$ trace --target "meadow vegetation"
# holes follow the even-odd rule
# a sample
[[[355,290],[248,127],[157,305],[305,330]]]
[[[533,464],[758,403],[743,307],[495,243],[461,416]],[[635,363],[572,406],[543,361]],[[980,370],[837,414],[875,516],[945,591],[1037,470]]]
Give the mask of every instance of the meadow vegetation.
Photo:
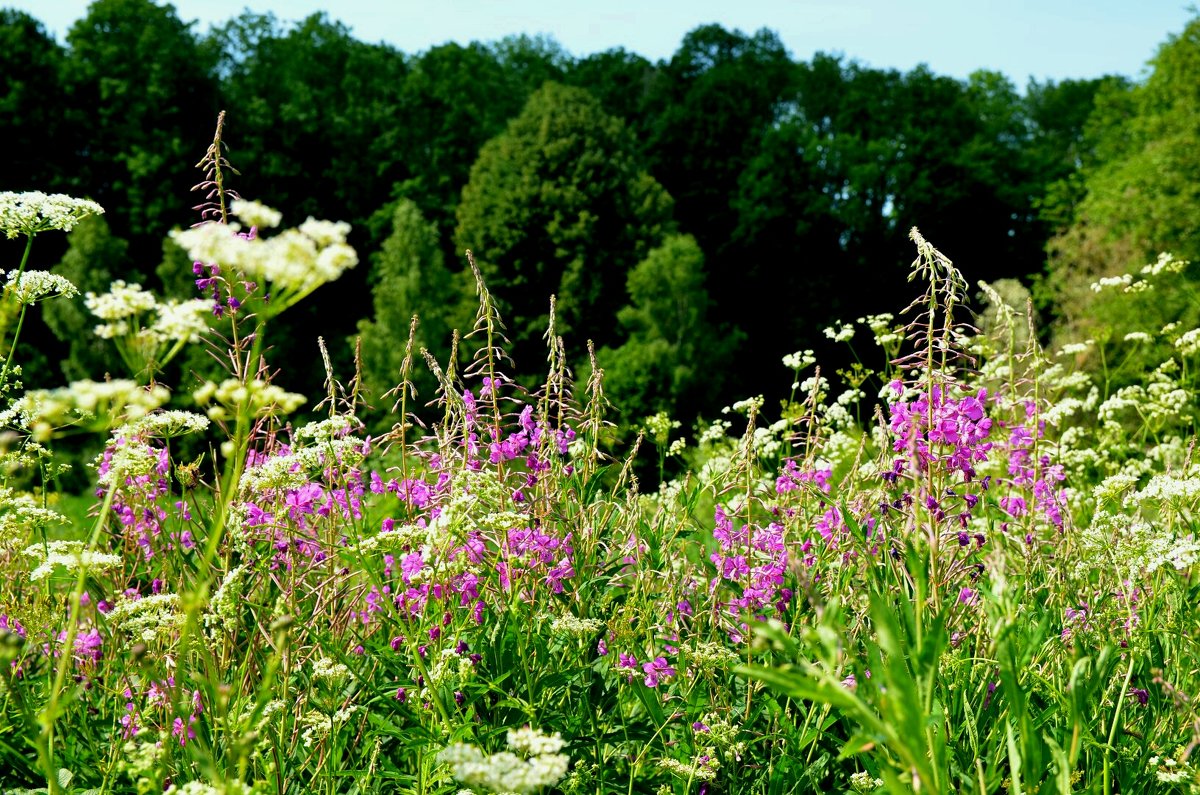
[[[796,65],[769,32],[694,31],[672,61],[652,66],[620,51],[575,62],[545,42],[515,41],[401,57],[316,17],[289,31],[249,14],[199,41],[167,8],[142,0],[98,0],[62,52],[26,16],[0,11],[0,32],[40,55],[4,79],[17,108],[29,85],[72,105],[131,76],[103,66],[138,13],[154,34],[136,40],[148,62],[173,49],[197,56],[150,81],[163,98],[221,88],[244,102],[249,156],[233,168],[224,113],[200,165],[199,206],[168,188],[182,140],[138,128],[186,129],[181,110],[121,117],[119,91],[100,116],[124,138],[65,148],[86,163],[99,201],[33,190],[0,192],[5,278],[0,309],[0,793],[236,795],[254,793],[655,793],[1111,793],[1200,791],[1200,687],[1196,429],[1200,344],[1186,175],[1196,136],[1192,73],[1200,21],[1163,45],[1148,79],[1034,86],[1022,97],[987,73],[966,81],[878,72],[822,56]],[[306,148],[301,102],[264,103],[272,67],[292,86],[323,87],[316,51],[340,63],[347,82],[384,75],[373,106],[325,96],[329,129],[373,129],[403,105],[430,140],[421,160],[399,140]],[[982,194],[999,213],[979,216],[978,267],[968,229],[954,229],[955,262],[901,218],[943,224],[976,211]],[[480,114],[501,84],[516,88],[496,117],[432,120],[439,102]],[[60,184],[64,169],[30,159],[16,180]],[[963,137],[920,130],[926,107],[938,107]],[[238,194],[258,183],[280,188],[283,211]],[[298,116],[280,127],[280,156],[264,144],[277,108]],[[376,172],[342,168],[356,149],[383,157]],[[1041,276],[1004,259],[1048,252]],[[966,179],[944,177],[961,156],[979,167]],[[342,203],[355,224],[313,217]],[[856,112],[882,96],[893,102],[881,117]],[[802,251],[806,270],[771,258]],[[157,272],[141,267],[153,235]]]

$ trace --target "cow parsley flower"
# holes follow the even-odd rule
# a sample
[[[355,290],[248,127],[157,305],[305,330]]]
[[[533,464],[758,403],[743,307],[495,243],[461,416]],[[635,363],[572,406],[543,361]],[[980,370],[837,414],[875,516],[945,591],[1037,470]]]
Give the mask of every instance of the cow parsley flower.
[[[150,329],[157,342],[198,342],[201,335],[208,331],[207,320],[211,313],[211,307],[208,301],[200,299],[194,299],[180,302],[173,300],[157,305],[158,317]]]
[[[298,228],[284,230],[266,239],[253,233],[241,233],[239,224],[208,223],[186,230],[172,232],[171,236],[195,262],[228,268],[255,282],[266,284],[271,301],[256,310],[268,315],[278,314],[304,297],[322,284],[337,279],[344,271],[358,265],[357,252],[345,242],[351,226],[343,222],[321,221],[310,218]],[[278,220],[274,211],[251,202],[237,204],[237,211],[244,214],[243,220],[257,225],[273,226]]]
[[[228,632],[233,632],[237,629],[239,616],[243,607],[243,598],[247,583],[245,576],[249,567],[243,563],[227,572],[210,601],[202,620],[210,634],[215,634],[219,629]]]
[[[1190,262],[1186,260],[1178,260],[1171,253],[1163,252],[1158,255],[1156,262],[1148,264],[1140,270],[1141,275],[1146,276],[1156,276],[1166,273],[1181,273]]]
[[[47,298],[59,296],[70,298],[79,294],[75,286],[67,279],[59,275],[43,271],[29,271],[22,273],[15,270],[8,273],[5,292],[14,296],[15,300],[22,305],[30,305]]]
[[[179,609],[179,599],[177,594],[169,593],[160,593],[136,599],[125,599],[118,602],[106,616],[112,626],[148,643],[158,639],[163,632],[169,636],[182,627],[185,618]]]
[[[828,338],[840,342],[847,342],[853,339],[855,332],[854,324],[848,323],[842,323],[837,326],[828,327],[824,329],[824,335]]]
[[[327,657],[320,657],[312,662],[312,675],[314,680],[324,680],[335,686],[339,685],[350,677],[350,671],[347,666]]]
[[[297,410],[307,399],[299,393],[290,393],[275,385],[257,378],[244,386],[238,379],[230,378],[219,383],[208,382],[194,392],[193,396],[198,405],[206,405],[214,401],[218,404],[210,407],[207,411],[209,418],[220,421],[235,415],[245,400],[253,416],[260,418],[276,414],[288,414]]]
[[[604,628],[605,624],[602,620],[587,618],[579,618],[571,614],[566,614],[554,618],[551,624],[551,633],[557,636],[576,637],[591,637]]]
[[[798,371],[803,369],[815,363],[816,358],[812,349],[804,349],[784,356],[782,360],[784,366],[790,369]]]
[[[53,541],[45,544],[36,544],[25,549],[23,554],[37,562],[37,566],[30,574],[31,581],[39,581],[51,575],[56,567],[60,566],[69,573],[81,567],[94,573],[119,568],[123,559],[118,555],[87,550],[81,541]]]
[[[559,735],[548,736],[537,730],[527,728],[509,732],[507,739],[509,750],[487,756],[476,747],[463,743],[453,743],[438,754],[438,761],[449,766],[454,778],[461,783],[475,787],[485,787],[495,792],[529,795],[559,782],[566,774],[570,761],[568,756],[559,752],[565,744]]]
[[[260,228],[276,228],[282,220],[282,213],[257,201],[235,199],[230,206],[231,213],[250,226]]]
[[[161,438],[173,438],[207,430],[210,424],[209,419],[201,415],[181,410],[167,410],[149,414],[131,423],[120,431],[120,435]]]
[[[129,284],[123,280],[117,280],[111,283],[109,292],[99,295],[89,291],[85,296],[85,305],[91,313],[100,319],[118,323],[155,308],[158,303],[153,294],[146,291],[138,284]],[[101,337],[110,338],[118,334],[111,332],[101,333],[98,327],[97,332]]]
[[[860,771],[851,775],[850,780],[851,789],[856,793],[870,793],[883,787],[884,783],[881,779],[872,777],[868,772]]]
[[[1090,289],[1094,292],[1099,293],[1106,289],[1121,287],[1127,287],[1133,282],[1133,277],[1130,273],[1125,275],[1110,277],[1103,277],[1090,285]]]
[[[10,240],[22,235],[33,235],[53,229],[70,232],[78,222],[87,216],[104,214],[103,208],[93,201],[73,198],[62,194],[48,194],[38,191],[20,193],[12,192],[0,192],[0,228]]]
[[[7,487],[0,487],[0,550],[8,548],[21,542],[29,531],[44,527],[52,523],[63,521],[64,517],[52,510],[42,507],[39,502],[32,494],[18,493]]]

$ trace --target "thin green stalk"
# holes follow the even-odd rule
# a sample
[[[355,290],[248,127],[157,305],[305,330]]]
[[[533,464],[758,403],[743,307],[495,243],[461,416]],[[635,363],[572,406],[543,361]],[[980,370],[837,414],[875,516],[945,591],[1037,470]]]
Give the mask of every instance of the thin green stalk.
[[[55,676],[47,702],[39,714],[38,719],[41,729],[37,742],[38,758],[46,776],[49,795],[56,795],[60,792],[54,760],[54,729],[58,715],[60,698],[73,655],[73,646],[77,636],[80,617],[81,600],[86,580],[86,567],[83,560],[96,549],[114,499],[115,487],[110,487],[106,493],[87,546],[81,554],[75,586],[71,594],[67,633],[62,646]]]
[[[0,386],[6,385],[8,373],[10,369],[23,323],[27,306],[23,305],[6,360],[0,373]],[[19,284],[21,276],[24,272],[28,262],[34,238],[34,234],[29,234],[21,261],[13,284]]]
[[[1131,653],[1125,677],[1117,700],[1115,704],[1114,712],[1103,753],[1103,780],[1102,791],[1104,795],[1108,795],[1112,792],[1111,785],[1111,756],[1124,700],[1132,678],[1134,664],[1134,660]]]

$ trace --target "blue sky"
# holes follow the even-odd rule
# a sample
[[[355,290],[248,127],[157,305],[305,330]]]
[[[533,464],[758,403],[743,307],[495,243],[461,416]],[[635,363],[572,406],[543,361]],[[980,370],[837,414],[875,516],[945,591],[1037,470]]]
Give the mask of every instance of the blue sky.
[[[349,25],[361,40],[387,42],[406,52],[417,52],[447,41],[494,40],[513,33],[550,34],[576,56],[620,46],[654,59],[669,57],[686,31],[710,21],[750,31],[766,27],[776,30],[795,58],[808,59],[816,51],[837,52],[877,67],[908,69],[925,62],[937,73],[963,77],[979,67],[1002,71],[1023,87],[1031,77],[1059,79],[1117,73],[1137,78],[1158,46],[1169,34],[1180,32],[1191,16],[1188,0],[774,0],[446,0],[339,0],[334,4],[312,0],[178,0],[174,4],[183,19],[196,20],[201,31],[248,8],[293,20],[322,9]],[[22,8],[41,20],[61,40],[72,23],[86,13],[87,0],[0,0],[0,5]]]

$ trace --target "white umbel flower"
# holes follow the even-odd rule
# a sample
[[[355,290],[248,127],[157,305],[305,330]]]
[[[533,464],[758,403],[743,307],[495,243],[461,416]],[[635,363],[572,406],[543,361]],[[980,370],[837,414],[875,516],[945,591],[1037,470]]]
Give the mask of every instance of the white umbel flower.
[[[19,304],[30,305],[46,298],[61,296],[70,298],[79,295],[77,288],[67,279],[59,275],[41,271],[29,271],[22,273],[14,270],[8,273],[4,292],[12,294]]]
[[[260,228],[276,228],[282,220],[282,213],[257,201],[235,199],[230,206],[231,213],[250,226]]]
[[[85,305],[91,313],[101,320],[114,321],[124,320],[155,308],[158,303],[153,294],[143,290],[139,284],[129,284],[122,280],[117,280],[111,283],[109,292],[99,295],[89,291],[85,296]]]
[[[169,342],[186,341],[192,343],[198,342],[201,335],[208,331],[207,319],[211,314],[211,303],[202,299],[194,299],[180,302],[173,300],[158,305],[158,318],[150,330],[158,342]]]
[[[551,736],[529,727],[507,733],[510,751],[486,755],[476,747],[462,743],[454,743],[438,753],[438,760],[449,766],[455,779],[470,786],[483,787],[495,792],[529,795],[557,783],[566,775],[570,762],[569,756],[558,753],[565,744],[558,734]]]
[[[24,550],[24,554],[38,562],[37,567],[30,572],[30,581],[37,581],[45,578],[52,574],[56,567],[61,567],[69,573],[81,566],[92,573],[118,568],[122,561],[121,556],[85,549],[83,542],[77,541],[52,541],[45,544],[36,544]]]
[[[0,192],[0,228],[10,240],[22,235],[32,235],[55,229],[69,232],[85,216],[104,214],[103,207],[89,200],[79,199],[61,194],[48,194],[38,191],[21,193],[11,192]]]

